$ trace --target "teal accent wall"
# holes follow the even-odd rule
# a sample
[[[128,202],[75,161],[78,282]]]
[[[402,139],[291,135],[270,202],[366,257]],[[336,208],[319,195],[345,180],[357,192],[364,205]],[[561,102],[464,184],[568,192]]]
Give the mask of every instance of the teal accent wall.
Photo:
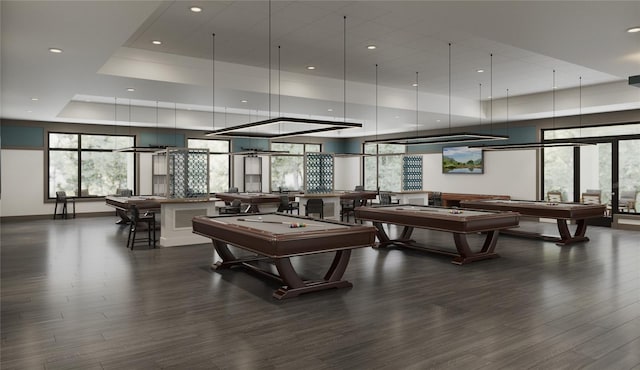
[[[155,146],[168,146],[183,147],[186,145],[185,140],[185,136],[182,134],[144,133],[139,134],[139,142],[137,145],[142,147]]]
[[[474,145],[489,145],[493,144],[497,145],[508,144],[517,144],[537,141],[537,129],[532,126],[528,126],[524,127],[518,127],[506,129],[483,130],[473,131],[473,133],[504,135],[509,136],[509,139],[505,140],[487,141],[483,142],[461,143],[437,144],[413,145],[407,146],[407,153],[418,153],[441,152],[443,147],[450,147]]]
[[[327,153],[342,154],[360,154],[361,150],[360,141],[353,139],[335,139],[327,141],[323,145],[323,152]]]
[[[44,148],[44,129],[40,127],[16,126],[10,126],[2,125],[0,133],[2,148],[12,147]]]
[[[233,138],[231,144],[231,151],[236,152],[242,151],[249,148],[253,149],[266,150],[270,150],[270,144],[268,139],[260,138]]]

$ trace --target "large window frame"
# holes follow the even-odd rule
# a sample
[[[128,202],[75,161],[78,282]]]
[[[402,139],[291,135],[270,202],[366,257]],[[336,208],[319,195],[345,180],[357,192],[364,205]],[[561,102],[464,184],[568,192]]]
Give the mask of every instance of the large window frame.
[[[83,183],[83,166],[91,161],[83,161],[83,157],[90,157],[94,154],[113,154],[114,156],[129,157],[126,161],[131,165],[127,167],[130,172],[126,175],[127,179],[127,187],[131,186],[135,194],[137,188],[136,173],[137,163],[137,159],[134,153],[122,153],[113,151],[121,147],[133,146],[135,139],[135,135],[93,134],[89,134],[73,132],[63,132],[51,131],[47,133],[47,140],[46,199],[53,200],[56,198],[56,192],[60,190],[65,190],[68,196],[72,196],[79,199],[86,198],[90,199],[101,198],[110,194],[98,194],[82,193],[83,185],[88,185]],[[75,181],[73,192],[70,188],[63,189],[52,184],[52,178],[57,178],[58,176],[52,173],[52,158],[58,153],[71,153],[75,154],[75,158],[70,159],[75,163],[76,169],[74,174],[71,178],[75,177]],[[53,147],[55,135],[66,136],[70,138],[75,137],[69,145],[61,147]],[[108,144],[102,147],[92,147],[92,137],[97,138],[114,138],[106,143],[93,142],[100,144]],[[90,172],[90,169],[85,169],[84,173]],[[111,192],[115,194],[117,187]],[[83,141],[89,147],[84,147]],[[99,170],[104,171],[103,167]]]
[[[270,158],[270,174],[269,183],[270,191],[299,191],[304,190],[304,157],[305,153],[315,153],[322,152],[322,144],[318,143],[282,142],[271,142],[270,149],[274,151],[286,150],[290,153],[276,154],[272,154]],[[279,162],[286,161],[289,157],[289,166],[295,169],[280,173],[279,166]],[[296,186],[288,186],[286,181],[282,180],[287,176],[296,178],[298,180],[293,183],[299,182],[298,188],[293,188]]]
[[[603,175],[611,180],[610,194],[605,194],[604,199],[609,200],[608,204],[613,214],[618,213],[619,205],[619,197],[615,195],[626,189],[621,188],[620,168],[620,143],[629,140],[640,140],[640,122],[630,122],[628,123],[619,123],[599,125],[584,127],[566,127],[541,130],[541,137],[545,140],[549,140],[563,138],[592,138],[596,142],[600,144],[611,144],[611,166],[610,173]],[[573,163],[573,177],[571,193],[572,196],[564,201],[580,202],[582,188],[581,183],[581,151],[580,147],[574,147],[570,156]],[[551,150],[543,148],[542,151],[541,170],[540,195],[541,199],[545,199],[547,191],[553,189],[545,189],[545,170],[546,156]],[[636,166],[640,167],[640,158]],[[606,192],[609,188],[602,186]]]
[[[209,149],[211,153],[209,155],[209,193],[212,194],[222,192],[226,192],[231,185],[232,172],[231,157],[230,151],[231,149],[231,140],[211,139],[187,138],[187,148]],[[226,157],[226,184],[217,188],[215,178],[220,176],[222,173],[213,171],[213,167],[221,163],[223,157]],[[226,143],[226,150],[224,147]],[[224,174],[225,170],[221,172]]]
[[[399,192],[402,191],[402,158],[407,154],[406,145],[397,144],[362,143],[362,150],[365,155],[362,159],[362,182],[367,190],[375,190]],[[398,176],[388,176],[389,173],[395,174]],[[370,175],[369,171],[373,171]]]

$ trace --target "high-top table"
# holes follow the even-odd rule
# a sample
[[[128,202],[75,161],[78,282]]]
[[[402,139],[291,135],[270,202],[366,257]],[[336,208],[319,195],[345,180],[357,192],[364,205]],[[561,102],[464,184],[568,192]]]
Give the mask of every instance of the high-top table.
[[[223,205],[222,200],[215,198],[178,198],[174,199],[165,197],[148,195],[149,196],[133,196],[129,197],[115,196],[109,196],[105,197],[106,204],[115,208],[117,213],[122,219],[117,223],[123,223],[130,222],[128,211],[133,204],[138,208],[140,212],[153,212],[159,215],[161,223],[159,245],[165,247],[207,243],[207,239],[192,233],[191,220],[194,216],[205,215],[212,216],[217,214],[216,208],[216,204]]]

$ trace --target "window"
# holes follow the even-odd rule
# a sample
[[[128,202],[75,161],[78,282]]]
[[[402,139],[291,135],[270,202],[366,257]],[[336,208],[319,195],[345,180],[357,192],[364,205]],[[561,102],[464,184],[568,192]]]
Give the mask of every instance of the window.
[[[392,144],[377,144],[377,149],[375,144],[364,144],[364,153],[374,155],[364,157],[364,183],[365,189],[372,190],[380,189],[386,191],[394,191],[398,192],[402,190],[402,157],[406,149],[404,145]]]
[[[230,185],[230,156],[226,154],[210,154],[209,161],[209,173],[210,177],[209,182],[209,192],[212,193],[223,192],[227,191]],[[209,149],[210,152],[221,153],[228,153],[230,148],[230,142],[227,140],[188,139],[188,148],[196,148]]]
[[[285,143],[271,143],[271,150],[278,151],[289,151],[288,155],[275,155],[271,156],[271,183],[270,185],[272,190],[301,190],[304,186],[303,182],[304,174],[304,152],[321,152],[321,144]]]
[[[133,190],[135,186],[134,178],[135,168],[134,153],[124,153],[112,152],[113,149],[133,146],[135,139],[131,136],[91,135],[79,134],[57,133],[49,133],[49,142],[48,159],[49,163],[48,178],[48,198],[55,198],[56,191],[65,191],[68,196],[88,197],[93,196],[103,196],[116,193],[117,189],[124,188]]]

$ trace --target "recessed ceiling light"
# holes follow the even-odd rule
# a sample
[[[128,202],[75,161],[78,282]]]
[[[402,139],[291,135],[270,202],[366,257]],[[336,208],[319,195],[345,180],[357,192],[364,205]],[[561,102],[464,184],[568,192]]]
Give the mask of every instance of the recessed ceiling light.
[[[307,68],[305,69],[310,70],[314,70],[317,68],[314,66],[310,65],[305,67]]]
[[[484,69],[477,69],[478,74],[479,73],[483,73],[484,71]]]
[[[248,101],[243,99],[242,101],[241,99],[241,103],[247,103]]]
[[[151,42],[155,45],[161,45],[162,43],[162,41],[158,40],[154,40]]]
[[[134,92],[135,90],[136,89],[129,87],[131,88],[127,88],[126,91],[130,92]]]
[[[28,113],[32,113],[34,111],[30,110],[25,111]]]
[[[436,122],[441,122],[441,120],[439,119],[437,119]]]
[[[333,112],[333,109],[331,108],[328,109],[329,112]]]
[[[399,116],[394,116],[395,119],[399,119],[401,117]]]
[[[416,83],[412,83],[413,88],[414,87],[417,87],[419,85]]]
[[[195,13],[197,13],[202,12],[202,8],[197,6],[194,6],[190,7],[190,10]]]
[[[367,49],[371,50],[375,50],[377,47],[376,45],[370,44],[372,45],[369,45],[368,44]]]
[[[37,101],[40,99],[36,97],[32,97],[31,100],[33,101]]]
[[[557,86],[553,86],[552,89],[557,89]]]
[[[48,48],[49,52],[58,54],[63,52],[63,50],[58,48]]]
[[[488,99],[491,99],[492,97],[493,96],[488,96]]]
[[[632,27],[628,29],[627,28],[626,32],[631,33],[635,33],[640,32],[640,27]]]

